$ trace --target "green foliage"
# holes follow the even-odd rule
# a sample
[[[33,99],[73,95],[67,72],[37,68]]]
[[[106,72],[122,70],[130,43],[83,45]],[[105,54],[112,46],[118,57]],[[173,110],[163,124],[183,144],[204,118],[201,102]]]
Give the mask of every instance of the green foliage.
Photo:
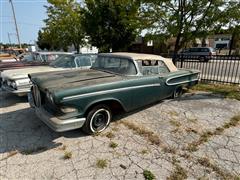
[[[107,167],[107,160],[105,159],[98,159],[96,163],[96,166],[99,168],[103,169]]]
[[[176,52],[181,48],[185,46],[189,42],[199,37],[205,38],[209,32],[217,27],[222,25],[218,22],[223,18],[222,14],[226,5],[226,0],[200,0],[202,1],[195,0],[191,1],[185,0],[165,0],[161,1],[157,0],[145,0],[141,10],[142,14],[142,18],[149,20],[149,25],[148,29],[154,34],[165,33],[169,37],[176,37],[175,52]]]
[[[81,25],[82,18],[82,14],[80,4],[77,3],[73,0],[48,0],[49,5],[47,6],[46,6],[48,18],[43,21],[46,23],[46,27],[45,27],[41,30],[44,32],[39,32],[38,43],[41,47],[44,47],[48,49],[58,49],[62,48],[62,49],[66,50],[68,46],[74,45],[75,49],[79,52],[79,45],[84,44],[84,42],[85,34]]]
[[[151,180],[155,179],[155,175],[150,171],[148,170],[144,170],[143,173],[144,178],[147,180]]]
[[[91,45],[98,47],[102,52],[107,52],[111,49],[114,51],[124,50],[128,46],[135,40],[137,34],[140,27],[140,22],[138,18],[138,11],[141,4],[136,0],[85,0],[86,7],[84,9],[84,18],[83,25],[87,34],[90,38]]]

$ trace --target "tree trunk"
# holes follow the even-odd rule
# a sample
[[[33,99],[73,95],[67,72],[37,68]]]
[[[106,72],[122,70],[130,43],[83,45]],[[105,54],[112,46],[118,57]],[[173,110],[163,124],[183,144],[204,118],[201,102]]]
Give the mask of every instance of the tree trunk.
[[[229,54],[230,55],[231,55],[233,47],[233,45],[236,33],[235,34],[235,30],[232,34],[232,36],[230,41]]]
[[[77,53],[78,55],[80,51],[80,45],[78,44],[74,44],[74,48],[76,49]]]
[[[181,37],[181,33],[178,33],[175,44],[173,58],[173,62],[176,66],[177,54],[179,50],[179,46]]]

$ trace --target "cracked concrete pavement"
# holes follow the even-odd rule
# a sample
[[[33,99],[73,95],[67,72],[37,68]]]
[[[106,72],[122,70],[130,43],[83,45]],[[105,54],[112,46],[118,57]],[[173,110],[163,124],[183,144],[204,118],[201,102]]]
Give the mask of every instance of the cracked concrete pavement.
[[[33,109],[30,108],[25,97],[16,97],[4,92],[0,92],[0,179],[113,179],[144,179],[143,172],[147,170],[151,171],[157,179],[174,179],[178,178],[199,179],[232,179],[240,177],[240,135],[239,122],[237,125],[225,128],[218,134],[211,134],[207,140],[203,141],[199,141],[205,132],[211,132],[229,122],[232,118],[240,113],[240,101],[227,99],[207,93],[201,92],[194,94],[189,94],[178,100],[165,100],[137,111],[115,117],[113,121],[105,132],[92,136],[88,136],[78,130],[61,133],[55,133],[50,129],[35,116]],[[154,141],[150,141],[151,133],[158,136],[160,140],[160,145],[154,143]],[[193,142],[199,142],[193,151],[187,150],[186,147]],[[140,130],[135,131],[127,126],[126,122],[133,123]],[[149,132],[147,136],[142,133],[144,127]],[[104,165],[100,166],[96,163],[104,160]],[[114,147],[109,144],[115,143]]]

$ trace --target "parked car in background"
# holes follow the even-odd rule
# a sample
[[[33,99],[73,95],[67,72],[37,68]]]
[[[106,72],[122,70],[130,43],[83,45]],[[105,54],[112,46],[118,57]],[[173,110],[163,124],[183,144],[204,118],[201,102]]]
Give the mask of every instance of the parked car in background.
[[[99,54],[91,69],[80,71],[80,70],[33,74],[30,74],[29,76],[33,84],[29,98],[30,105],[35,108],[36,115],[51,128],[55,131],[60,132],[80,128],[89,134],[103,131],[109,124],[112,118],[112,114],[123,110],[127,112],[169,97],[177,98],[181,95],[183,87],[189,87],[198,83],[198,77],[199,71],[195,70],[177,69],[170,59],[166,59],[160,56],[146,54],[124,53],[107,53],[105,54]]]
[[[187,59],[196,59],[200,61],[208,62],[209,60],[213,59],[216,54],[216,51],[211,47],[194,47],[192,48],[186,49],[181,51],[178,55],[178,59],[184,60]]]
[[[27,91],[29,93],[31,84],[29,78],[28,79],[28,74],[33,73],[56,71],[60,71],[66,69],[78,69],[76,68],[84,69],[88,69],[91,67],[92,63],[96,57],[96,55],[83,55],[78,54],[74,55],[70,55],[64,55],[59,57],[48,66],[43,66],[27,67],[19,69],[9,70],[2,71],[0,75],[2,79],[2,89],[20,96],[27,95]],[[51,76],[47,77],[51,79]]]
[[[6,70],[9,69],[14,69],[26,67],[31,66],[47,65],[53,61],[57,58],[63,55],[69,54],[73,54],[72,53],[62,52],[33,52],[31,53],[27,53],[21,54],[14,59],[18,61],[12,62],[0,62],[0,71]]]

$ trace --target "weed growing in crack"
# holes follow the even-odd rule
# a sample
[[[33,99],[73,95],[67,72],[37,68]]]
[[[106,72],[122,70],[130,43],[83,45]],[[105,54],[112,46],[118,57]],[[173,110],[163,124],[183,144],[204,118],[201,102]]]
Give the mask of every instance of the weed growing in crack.
[[[145,180],[151,180],[155,179],[155,175],[150,171],[145,169],[143,172],[143,177],[144,175]]]
[[[98,159],[96,163],[96,165],[98,168],[105,169],[103,168],[107,167],[107,160],[105,159]]]
[[[211,137],[215,135],[219,135],[223,133],[225,129],[227,129],[231,127],[237,126],[239,124],[240,120],[240,115],[239,115],[232,117],[229,122],[223,123],[225,124],[221,127],[216,128],[214,131],[208,131],[204,132],[201,134],[200,135],[199,139],[193,142],[189,143],[185,149],[186,150],[190,151],[188,152],[193,152],[198,150],[198,146],[208,141]]]
[[[211,162],[208,158],[204,157],[200,157],[202,158],[198,158],[197,161],[200,164],[205,167],[212,169],[214,171],[224,179],[237,179],[237,176],[235,176],[225,171],[224,171],[220,168]]]
[[[148,139],[151,143],[156,145],[160,145],[161,141],[158,135],[157,135],[153,132],[145,128],[133,123],[125,121],[122,121],[121,123],[130,129],[131,129],[139,135],[144,137]]]
[[[72,157],[72,152],[66,151],[64,153],[64,157],[62,158],[67,159],[71,159]]]
[[[172,126],[179,127],[181,126],[181,123],[175,120],[171,120],[169,121]]]
[[[144,155],[144,154],[148,154],[150,152],[146,149],[144,149],[139,152]]]
[[[109,147],[113,148],[113,149],[119,146],[118,145],[118,144],[114,142],[110,142]]]
[[[115,127],[113,127],[112,130],[116,132],[119,131],[119,128]]]
[[[100,135],[102,133],[98,132],[94,132],[92,136],[95,137]]]
[[[111,139],[115,137],[115,135],[110,131],[111,132],[108,132],[104,135],[108,138]]]
[[[185,131],[189,133],[193,133],[198,134],[198,131],[190,127],[188,128],[186,128]]]
[[[168,177],[167,176],[167,180],[180,180],[187,179],[188,175],[187,177],[187,171],[179,165],[177,164],[175,164],[175,168],[171,175]]]
[[[163,151],[166,153],[176,154],[177,150],[174,148],[165,146],[164,148],[163,146]]]

